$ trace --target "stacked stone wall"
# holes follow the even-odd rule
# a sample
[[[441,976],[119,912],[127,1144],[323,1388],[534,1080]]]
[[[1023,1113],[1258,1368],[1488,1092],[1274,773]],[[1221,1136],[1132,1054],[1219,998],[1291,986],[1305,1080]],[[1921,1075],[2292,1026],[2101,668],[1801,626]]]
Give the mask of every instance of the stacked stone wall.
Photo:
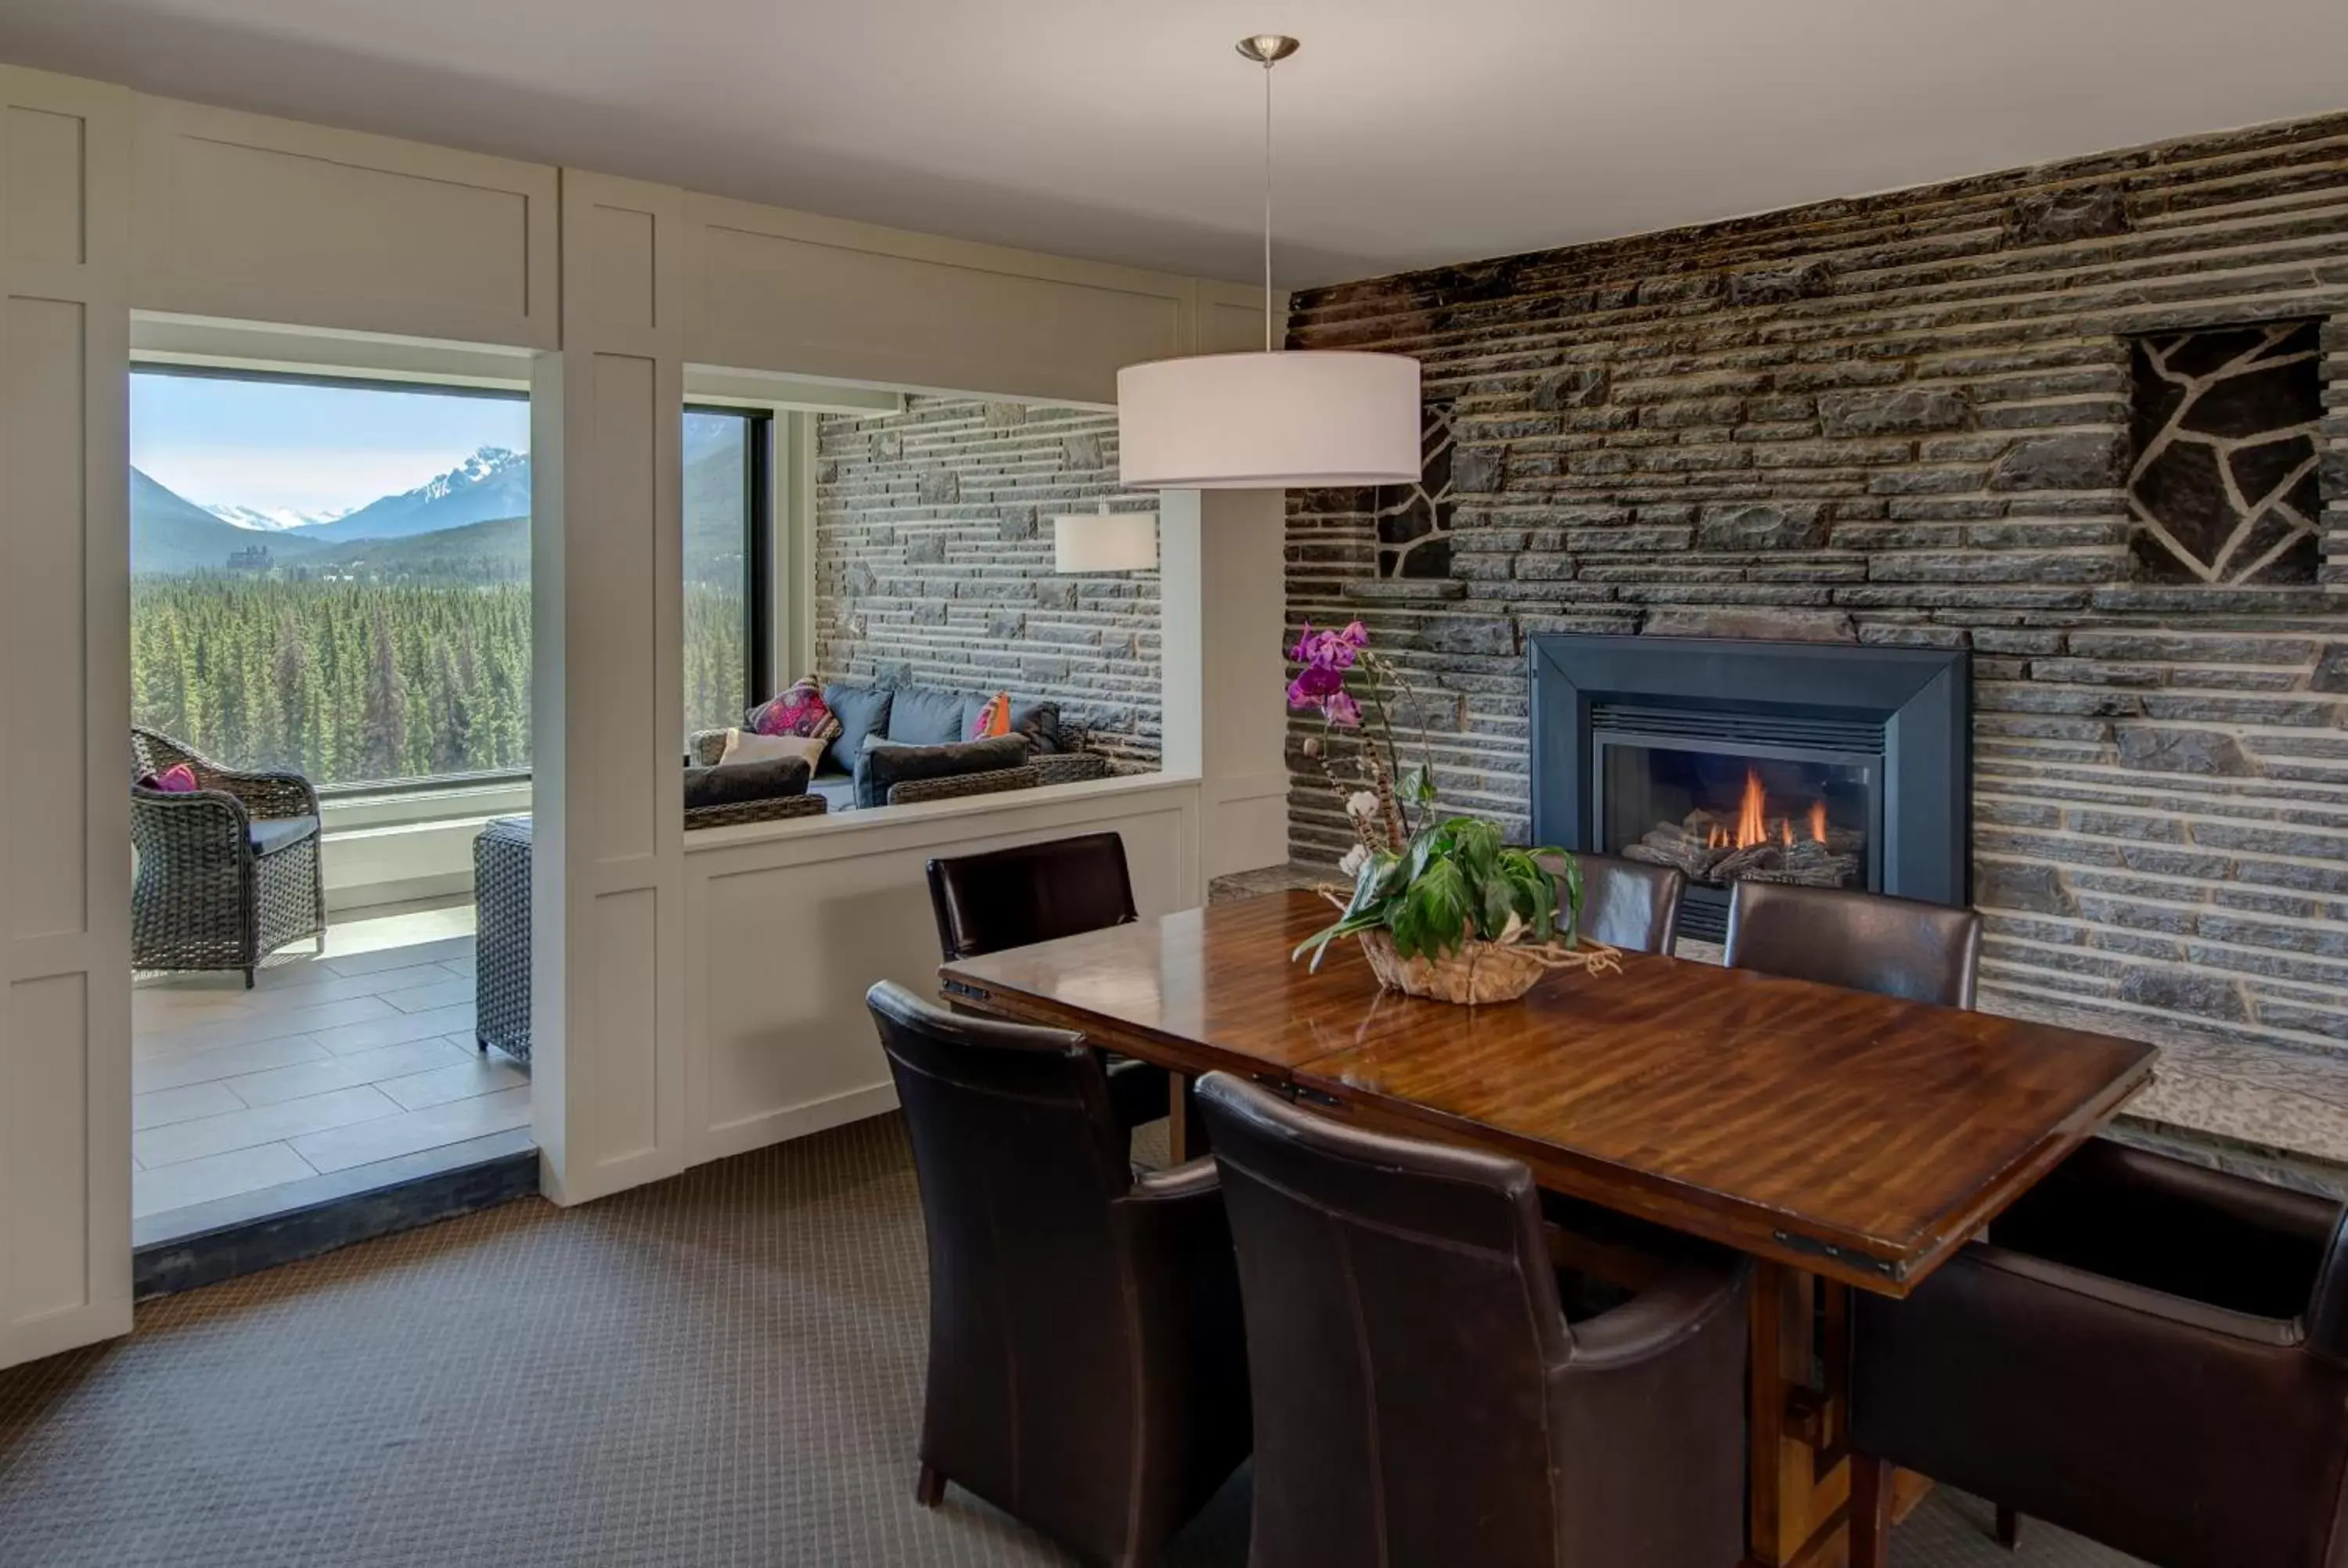
[[[1424,361],[1431,450],[1425,488],[1294,494],[1286,539],[1291,620],[1365,620],[1415,686],[1406,723],[1431,749],[1447,801],[1526,828],[1529,809],[1528,635],[1549,630],[1802,639],[1969,650],[1974,676],[1973,886],[1987,921],[1984,1004],[2147,1035],[2189,1029],[2301,1050],[2348,1050],[2348,115],[2184,141],[1673,232],[1326,288],[1296,298],[1292,344],[1401,350]],[[2218,524],[2184,557],[2152,538],[2136,491],[2141,344],[2188,332],[2313,322],[2312,485],[2243,526],[2230,558]],[[1300,753],[1291,800],[1298,856],[1327,860],[1349,842],[1336,804]]]
[[[1104,498],[1130,508],[1139,498],[1117,489],[1116,416],[1091,411],[922,396],[901,414],[881,417],[826,416],[819,422],[816,538],[817,657],[821,674],[1056,699],[1066,717],[1087,727],[1092,748],[1131,761],[1156,762],[1160,747],[1159,580],[1156,572],[1064,578],[1054,573],[1053,515],[1094,510]]]

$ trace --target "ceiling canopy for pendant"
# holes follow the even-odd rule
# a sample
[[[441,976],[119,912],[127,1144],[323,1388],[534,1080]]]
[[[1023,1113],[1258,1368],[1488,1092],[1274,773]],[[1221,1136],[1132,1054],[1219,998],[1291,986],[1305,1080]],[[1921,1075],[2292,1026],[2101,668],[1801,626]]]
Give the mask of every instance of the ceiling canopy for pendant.
[[[1420,366],[1404,355],[1340,351],[1280,351],[1274,343],[1272,280],[1271,68],[1299,47],[1294,38],[1264,34],[1241,40],[1237,49],[1265,70],[1264,351],[1200,355],[1129,365],[1118,373],[1120,478],[1128,487],[1162,488],[1274,488],[1404,483],[1418,479],[1421,468]]]

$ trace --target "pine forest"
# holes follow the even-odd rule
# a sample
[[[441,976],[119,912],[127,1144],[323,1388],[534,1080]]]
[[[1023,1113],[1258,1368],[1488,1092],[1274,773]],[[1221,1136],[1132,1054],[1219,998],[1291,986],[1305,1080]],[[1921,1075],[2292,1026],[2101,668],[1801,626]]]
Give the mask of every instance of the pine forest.
[[[232,766],[299,771],[321,785],[527,769],[530,764],[531,603],[528,583],[362,582],[202,574],[134,579],[132,610],[133,718]],[[687,582],[685,607],[687,728],[738,723],[742,707],[744,604],[736,583]]]

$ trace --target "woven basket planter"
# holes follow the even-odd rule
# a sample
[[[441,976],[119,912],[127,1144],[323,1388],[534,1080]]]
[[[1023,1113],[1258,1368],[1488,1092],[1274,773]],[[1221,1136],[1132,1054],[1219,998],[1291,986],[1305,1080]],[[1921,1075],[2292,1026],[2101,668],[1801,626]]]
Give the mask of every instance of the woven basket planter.
[[[1469,939],[1450,955],[1400,957],[1387,931],[1376,929],[1357,933],[1365,954],[1383,987],[1414,996],[1471,1007],[1517,1000],[1545,975],[1559,969],[1584,969],[1595,974],[1620,969],[1618,950],[1593,942],[1573,949],[1552,944],[1502,944]]]

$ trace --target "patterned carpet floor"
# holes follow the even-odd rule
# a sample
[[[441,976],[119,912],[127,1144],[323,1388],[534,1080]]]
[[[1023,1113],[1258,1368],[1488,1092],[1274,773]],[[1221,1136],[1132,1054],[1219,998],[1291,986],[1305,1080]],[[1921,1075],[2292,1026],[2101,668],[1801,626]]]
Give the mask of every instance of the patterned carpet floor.
[[[1061,1564],[1066,1554],[959,1491],[933,1512],[911,1499],[925,1333],[922,1242],[917,1194],[900,1122],[884,1118],[708,1166],[575,1211],[529,1200],[145,1306],[130,1339],[0,1373],[0,1563],[12,1568],[487,1568]],[[2032,1522],[2015,1555],[1987,1540],[1987,1510],[1942,1491],[1928,1501],[1895,1537],[1900,1568],[2124,1568],[2130,1562]],[[1244,1471],[1174,1546],[1167,1568],[1241,1568],[1245,1559],[1247,1483]]]

